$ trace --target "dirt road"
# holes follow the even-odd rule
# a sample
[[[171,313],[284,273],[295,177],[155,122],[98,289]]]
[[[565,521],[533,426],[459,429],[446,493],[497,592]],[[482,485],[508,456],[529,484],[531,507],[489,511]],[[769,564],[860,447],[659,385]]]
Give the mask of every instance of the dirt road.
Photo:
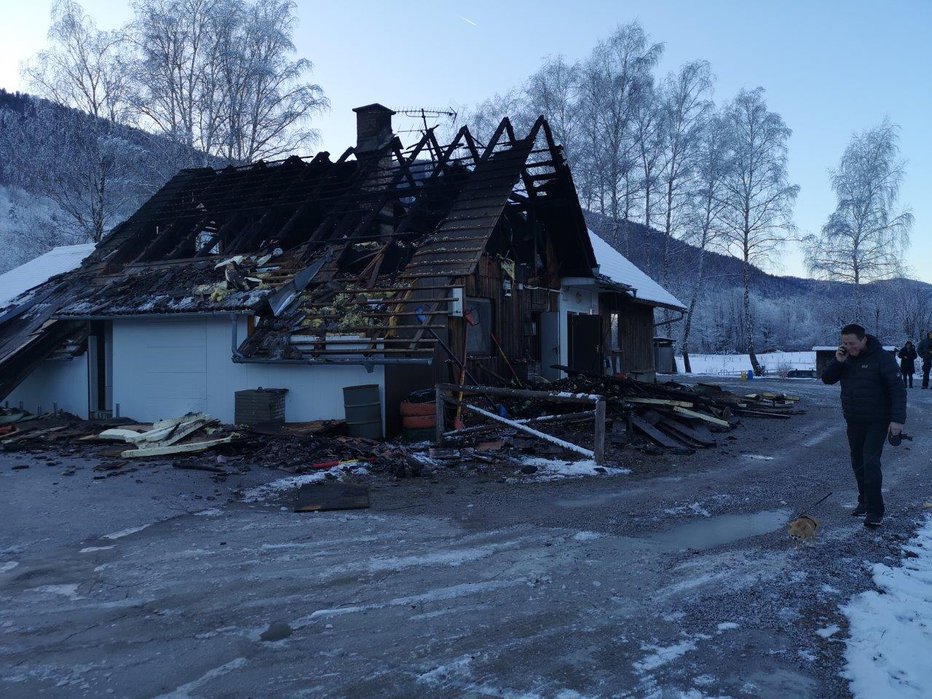
[[[799,380],[754,383],[802,395],[808,413],[788,421],[749,419],[712,449],[684,457],[625,456],[632,473],[543,482],[439,470],[431,477],[398,481],[374,478],[370,510],[295,515],[283,502],[242,503],[236,494],[277,476],[261,467],[218,486],[206,474],[150,465],[128,476],[95,480],[91,461],[48,464],[49,455],[0,454],[0,693],[7,697],[60,696],[564,697],[847,696],[847,683],[841,676],[846,625],[838,605],[871,586],[870,563],[896,561],[932,491],[927,452],[932,391],[911,390],[908,430],[917,440],[885,451],[884,470],[888,517],[882,533],[869,532],[848,514],[856,499],[835,387]],[[830,491],[833,495],[811,512],[823,522],[816,544],[795,549],[784,525],[801,508]]]

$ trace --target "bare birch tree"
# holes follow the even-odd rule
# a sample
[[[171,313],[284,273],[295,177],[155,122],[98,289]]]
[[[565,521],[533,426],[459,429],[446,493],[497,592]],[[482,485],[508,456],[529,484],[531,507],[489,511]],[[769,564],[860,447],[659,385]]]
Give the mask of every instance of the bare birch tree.
[[[708,251],[719,244],[724,234],[723,217],[725,207],[724,186],[732,165],[730,135],[725,119],[719,114],[707,120],[700,131],[695,164],[695,188],[691,198],[692,220],[696,236],[688,236],[688,241],[699,249],[693,284],[684,321],[680,347],[683,356],[685,373],[691,373],[689,354],[692,327],[698,301],[702,297],[706,280],[706,256]]]
[[[778,113],[768,111],[762,87],[749,91],[743,89],[725,110],[725,119],[732,136],[733,165],[724,186],[727,239],[730,251],[743,261],[744,344],[755,372],[761,371],[755,350],[755,328],[750,295],[752,265],[767,262],[795,228],[792,219],[792,208],[800,187],[788,184],[787,163],[787,142],[792,133]]]
[[[134,80],[137,90],[136,107],[152,127],[183,144],[232,161],[244,162],[277,157],[308,145],[317,135],[307,124],[312,116],[329,105],[320,87],[303,79],[312,68],[310,61],[292,59],[295,3],[287,0],[137,0],[132,32],[138,54]]]
[[[641,98],[636,105],[633,118],[634,132],[637,145],[637,156],[640,167],[641,187],[643,198],[643,224],[652,229],[656,204],[655,198],[660,180],[660,170],[662,165],[664,120],[666,116],[658,94],[651,80],[644,85]]]
[[[257,0],[243,9],[243,21],[233,28],[232,40],[219,55],[223,81],[224,144],[221,154],[231,161],[251,162],[259,158],[275,158],[310,147],[317,139],[318,133],[309,127],[309,119],[330,105],[319,85],[303,82],[304,75],[312,70],[313,64],[307,59],[291,60],[296,48],[293,43],[295,3],[288,0]]]
[[[683,66],[678,72],[667,77],[661,88],[661,104],[664,115],[661,134],[661,166],[665,213],[664,226],[664,244],[660,267],[661,284],[668,287],[670,280],[670,253],[673,239],[679,235],[680,227],[695,186],[695,177],[702,132],[707,123],[712,105],[710,98],[712,83],[711,70],[707,61],[693,61]]]
[[[583,69],[582,90],[585,118],[583,122],[584,139],[590,147],[599,151],[598,164],[600,168],[599,181],[601,188],[602,212],[611,216],[615,227],[614,244],[621,242],[626,253],[629,249],[627,240],[620,241],[620,232],[622,193],[631,189],[623,186],[629,177],[634,163],[634,147],[636,142],[631,131],[631,121],[639,104],[643,103],[645,90],[651,79],[651,72],[659,60],[663,49],[662,43],[651,43],[638,22],[620,27],[606,40],[598,44]],[[630,200],[624,206],[630,210]]]
[[[862,318],[863,283],[902,274],[904,252],[908,246],[913,217],[909,210],[898,210],[896,205],[905,164],[898,156],[898,127],[885,119],[879,126],[854,134],[841,159],[839,167],[832,173],[831,180],[838,201],[835,209],[819,235],[810,235],[803,240],[809,270],[814,276],[854,284],[856,318]]]
[[[98,30],[92,18],[85,14],[81,6],[71,0],[56,0],[52,8],[51,25],[48,34],[50,46],[24,63],[23,75],[30,89],[34,94],[63,105],[84,111],[96,117],[114,122],[125,122],[129,116],[128,103],[130,88],[124,59],[124,33]]]
[[[580,69],[578,64],[568,64],[563,56],[547,57],[543,66],[531,76],[526,85],[527,103],[526,111],[532,115],[544,115],[549,121],[555,140],[562,145],[567,158],[572,160],[575,154],[580,127],[581,113],[578,106],[580,85]]]

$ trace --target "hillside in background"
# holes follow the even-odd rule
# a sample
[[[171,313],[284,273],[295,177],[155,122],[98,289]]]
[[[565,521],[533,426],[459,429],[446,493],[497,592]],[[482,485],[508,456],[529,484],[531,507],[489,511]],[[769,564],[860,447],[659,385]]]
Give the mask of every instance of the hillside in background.
[[[182,167],[224,164],[194,150],[141,130],[95,118],[85,113],[20,93],[10,93],[0,89],[0,273],[56,246],[92,242],[131,214]]]
[[[911,279],[892,279],[864,285],[864,317],[856,318],[852,284],[769,274],[752,266],[751,293],[756,320],[755,345],[758,350],[809,350],[813,345],[836,344],[838,329],[847,322],[859,321],[888,344],[902,344],[907,337],[916,340],[932,327],[932,285]],[[743,289],[743,262],[735,257],[708,251],[705,263],[705,287],[695,311],[690,349],[694,352],[743,352],[744,324],[741,309]],[[596,213],[586,212],[588,226],[659,282],[664,234],[634,222],[627,222],[629,247],[611,240],[616,227],[611,220]],[[671,243],[671,271],[668,288],[684,304],[689,305],[697,274],[698,248],[674,239]],[[683,322],[658,327],[658,334],[680,340],[683,332]]]

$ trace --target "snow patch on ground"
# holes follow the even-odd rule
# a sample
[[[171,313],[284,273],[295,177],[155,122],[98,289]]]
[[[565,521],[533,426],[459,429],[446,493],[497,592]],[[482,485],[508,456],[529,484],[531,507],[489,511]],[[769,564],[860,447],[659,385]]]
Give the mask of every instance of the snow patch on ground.
[[[63,596],[71,600],[78,600],[83,598],[77,594],[78,584],[62,584],[60,585],[47,585],[34,588],[31,588],[32,591]]]
[[[213,517],[222,515],[223,511],[218,508],[209,508],[211,509],[202,510],[194,513],[195,516]]]
[[[574,541],[582,542],[595,540],[603,538],[603,534],[597,532],[587,531],[578,531],[573,537]]]
[[[731,622],[724,622],[717,625],[717,629],[720,633],[728,630],[732,630],[740,628],[739,624]]]
[[[106,546],[94,546],[81,548],[79,552],[83,554],[86,553],[91,553],[106,550],[110,550],[116,547],[113,545]]]
[[[399,607],[416,606],[441,601],[447,601],[471,595],[480,594],[504,588],[515,587],[526,584],[528,579],[522,578],[510,580],[468,583],[430,590],[421,594],[391,599],[383,603],[378,603],[340,607],[324,609],[319,609],[306,616],[290,621],[290,626],[295,629],[302,628],[319,619],[335,617],[390,607]]]
[[[247,659],[244,657],[239,657],[231,661],[209,671],[199,678],[179,687],[175,690],[169,693],[158,695],[157,699],[187,699],[193,695],[191,693],[197,690],[210,681],[216,678],[241,668],[247,664]]]
[[[601,471],[594,470],[599,467],[594,460],[568,461],[564,459],[548,459],[540,457],[523,457],[518,461],[521,466],[529,465],[537,467],[538,471],[523,479],[530,480],[551,481],[569,477],[579,477],[603,474],[608,475],[622,475],[631,473],[630,469],[622,468],[605,468]]]
[[[833,624],[825,628],[817,629],[815,633],[821,637],[827,639],[837,633],[841,628],[837,625]]]
[[[710,517],[710,514],[700,503],[696,502],[688,505],[684,505],[666,509],[662,512],[675,516],[685,514],[691,514],[706,517]]]
[[[308,484],[318,482],[326,479],[328,473],[339,478],[342,472],[339,466],[313,473],[280,479],[245,491],[243,497],[243,501],[248,503],[261,502]]]
[[[696,641],[690,639],[673,645],[664,647],[652,645],[646,645],[642,646],[642,650],[654,651],[640,660],[633,663],[634,670],[639,674],[652,671],[675,660],[696,649]]]
[[[128,536],[143,530],[152,525],[154,523],[149,523],[141,526],[128,528],[120,531],[104,535],[100,538],[111,540],[114,540]]]
[[[0,573],[5,572],[11,570],[19,565],[19,563],[15,561],[8,561],[0,564]]]
[[[846,642],[846,665],[841,675],[847,679],[853,696],[867,698],[890,696],[926,698],[932,685],[932,664],[929,659],[932,642],[932,626],[928,623],[932,615],[932,517],[927,517],[916,535],[903,549],[916,557],[905,558],[897,568],[878,563],[872,567],[873,579],[879,589],[860,593],[841,608],[849,622],[849,637]]]

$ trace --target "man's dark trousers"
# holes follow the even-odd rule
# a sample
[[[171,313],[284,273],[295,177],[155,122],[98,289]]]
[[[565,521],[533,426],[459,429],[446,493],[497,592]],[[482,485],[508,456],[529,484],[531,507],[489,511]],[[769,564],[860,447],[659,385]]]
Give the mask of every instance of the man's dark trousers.
[[[922,366],[922,372],[923,376],[922,381],[922,388],[926,390],[929,386],[930,370],[932,370],[932,359],[924,359]]]
[[[859,490],[859,504],[864,504],[868,515],[882,518],[885,512],[882,494],[881,454],[887,435],[889,423],[879,423],[847,422],[847,430],[852,466]]]

